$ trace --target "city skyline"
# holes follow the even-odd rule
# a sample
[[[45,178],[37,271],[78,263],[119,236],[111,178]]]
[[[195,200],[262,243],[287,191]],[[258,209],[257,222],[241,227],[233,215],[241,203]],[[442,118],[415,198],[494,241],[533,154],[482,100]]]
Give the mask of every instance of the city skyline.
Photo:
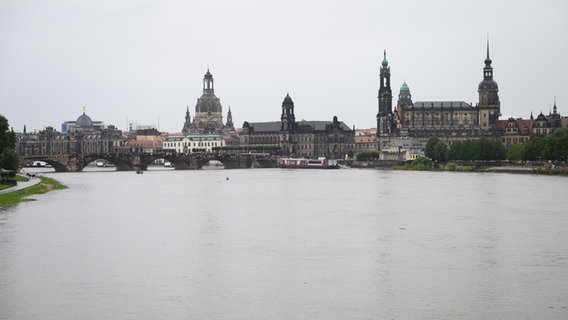
[[[495,78],[500,90],[502,119],[548,113],[556,99],[559,112],[564,115],[567,109],[568,43],[555,35],[568,27],[563,15],[568,5],[561,1],[548,1],[544,4],[522,4],[512,1],[457,4],[450,1],[407,1],[403,3],[362,1],[350,4],[339,2],[288,2],[284,4],[246,3],[219,1],[198,4],[137,2],[90,2],[80,5],[72,1],[39,2],[5,1],[0,4],[0,43],[4,49],[0,54],[0,114],[6,116],[15,131],[40,129],[50,125],[59,130],[62,122],[77,119],[85,106],[90,117],[127,131],[129,122],[158,125],[161,131],[180,132],[183,125],[186,108],[193,112],[201,92],[203,75],[209,67],[215,79],[216,91],[223,107],[223,122],[230,106],[235,127],[241,127],[244,121],[271,121],[279,118],[281,101],[288,91],[295,102],[298,120],[327,120],[336,115],[349,126],[367,128],[376,127],[379,69],[385,48],[391,69],[394,107],[400,86],[406,81],[415,101],[461,100],[475,105],[478,99],[477,86],[483,78],[486,36],[488,31]]]

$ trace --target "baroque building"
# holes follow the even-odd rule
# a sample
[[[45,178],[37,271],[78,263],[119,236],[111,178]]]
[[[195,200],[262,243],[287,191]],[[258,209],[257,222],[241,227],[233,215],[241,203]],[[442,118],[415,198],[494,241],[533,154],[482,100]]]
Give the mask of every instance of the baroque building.
[[[436,136],[451,144],[454,140],[475,139],[484,137],[501,139],[507,149],[513,144],[525,142],[534,134],[550,134],[557,128],[568,127],[568,119],[561,116],[558,112],[555,99],[553,110],[547,115],[540,113],[535,120],[531,113],[530,119],[517,119],[499,120],[501,113],[498,84],[493,77],[493,69],[489,49],[489,42],[487,42],[486,56],[483,69],[483,78],[478,87],[478,101],[475,105],[462,101],[413,101],[409,86],[406,81],[401,85],[396,106],[392,111],[392,96],[390,84],[390,67],[386,58],[386,50],[380,67],[377,124],[378,148],[385,151],[397,147],[395,141],[399,138],[410,138],[423,144],[432,136]]]
[[[99,121],[95,122],[83,111],[76,121],[67,121],[67,132],[58,132],[52,127],[48,127],[42,131],[31,133],[26,132],[17,134],[16,151],[20,156],[74,154],[104,154],[120,152],[124,152],[126,140],[122,132],[112,125],[105,126]]]
[[[536,118],[531,114],[529,119],[516,118],[510,118],[506,120],[497,120],[496,124],[497,128],[502,134],[502,139],[506,149],[509,149],[512,145],[528,141],[531,135],[544,135],[553,133],[558,128],[568,128],[568,118],[561,116],[558,112],[555,98],[553,109],[547,116],[541,112]]]
[[[215,149],[213,148],[225,146],[224,141],[220,135],[187,135],[183,136],[169,136],[165,138],[162,144],[162,148],[165,150],[175,150],[179,154],[201,153],[204,152],[211,153]]]
[[[332,121],[296,121],[294,103],[288,93],[282,103],[280,121],[268,122],[258,122],[254,123],[244,122],[242,131],[240,135],[240,143],[244,146],[263,146],[278,147],[283,153],[311,158],[320,157],[325,157],[333,159],[342,159],[347,155],[353,153],[355,131],[344,123],[338,120],[337,116],[334,116]]]
[[[218,134],[234,132],[235,130],[232,120],[232,115],[229,107],[227,118],[227,122],[223,124],[222,106],[218,97],[216,97],[214,90],[214,80],[212,75],[208,68],[203,80],[203,95],[199,98],[195,107],[195,115],[192,121],[191,116],[188,106],[186,111],[185,120],[182,130],[183,135],[195,134],[199,135],[210,134]]]
[[[392,91],[390,85],[390,67],[386,58],[386,50],[380,69],[380,80],[378,102],[379,106],[377,117],[377,134],[380,149],[388,148],[392,138],[399,137],[409,137],[425,142],[430,136],[439,136],[449,142],[458,139],[465,139],[481,137],[492,137],[501,136],[496,124],[500,114],[500,103],[498,93],[498,86],[493,77],[492,61],[489,55],[489,43],[487,43],[487,54],[483,71],[483,79],[478,86],[479,102],[475,105],[462,101],[413,101],[409,86],[405,81],[402,85],[399,92],[396,107],[392,110]]]

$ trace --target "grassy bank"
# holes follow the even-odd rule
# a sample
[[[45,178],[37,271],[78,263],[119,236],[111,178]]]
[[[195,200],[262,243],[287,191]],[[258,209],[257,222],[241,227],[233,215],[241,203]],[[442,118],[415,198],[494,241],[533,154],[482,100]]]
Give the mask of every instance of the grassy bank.
[[[430,171],[447,171],[468,172],[472,172],[483,171],[483,168],[474,167],[470,166],[466,166],[453,162],[443,163],[433,162],[429,159],[424,157],[420,157],[415,160],[411,163],[408,163],[404,165],[399,165],[394,167],[395,170],[407,170]]]
[[[38,184],[34,185],[27,188],[3,194],[0,194],[0,206],[5,206],[14,204],[25,201],[33,201],[36,200],[28,197],[36,194],[42,194],[54,190],[60,190],[65,189],[68,187],[51,178],[45,177],[38,177],[42,181]]]

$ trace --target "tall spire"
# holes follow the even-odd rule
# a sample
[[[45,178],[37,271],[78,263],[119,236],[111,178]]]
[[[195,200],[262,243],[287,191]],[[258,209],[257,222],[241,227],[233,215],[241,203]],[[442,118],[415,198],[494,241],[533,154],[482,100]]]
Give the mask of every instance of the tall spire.
[[[382,62],[382,66],[385,67],[389,66],[388,65],[388,62],[386,56],[386,49],[384,49],[384,58]]]
[[[492,62],[491,58],[490,60],[489,49],[489,32],[487,35],[487,56],[485,61],[486,67],[490,67]]]
[[[487,36],[487,56],[484,62],[485,62],[484,73],[484,80],[493,80],[493,69],[491,65],[492,61],[490,58],[489,51],[489,33]]]

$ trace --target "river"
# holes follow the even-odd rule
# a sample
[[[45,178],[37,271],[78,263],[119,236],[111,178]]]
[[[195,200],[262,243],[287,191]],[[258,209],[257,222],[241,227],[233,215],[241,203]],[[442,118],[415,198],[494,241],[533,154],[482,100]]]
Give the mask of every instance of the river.
[[[566,203],[567,177],[485,173],[415,172],[362,169],[318,170],[247,169],[198,171],[150,170],[143,174],[95,170],[79,173],[46,173],[70,187],[34,197],[38,200],[0,209],[0,319],[376,319],[568,319],[568,207]]]

